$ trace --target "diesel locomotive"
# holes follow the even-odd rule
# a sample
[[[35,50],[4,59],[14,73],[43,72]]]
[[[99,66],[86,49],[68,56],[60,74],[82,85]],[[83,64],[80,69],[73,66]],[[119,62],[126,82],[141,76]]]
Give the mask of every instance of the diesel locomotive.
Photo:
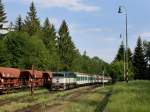
[[[111,82],[111,77],[107,76],[95,75],[88,74],[75,72],[54,72],[46,71],[28,70],[21,70],[16,68],[12,68],[0,67],[0,93],[10,90],[18,89],[23,88],[37,87],[46,87],[52,90],[65,90],[81,86],[84,86],[94,84],[107,83]]]

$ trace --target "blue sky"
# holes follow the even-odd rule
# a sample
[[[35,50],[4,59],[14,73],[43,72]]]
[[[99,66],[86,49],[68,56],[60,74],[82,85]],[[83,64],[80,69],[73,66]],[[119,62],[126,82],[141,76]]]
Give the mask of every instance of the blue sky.
[[[119,37],[120,33],[125,36],[125,16],[123,15],[117,14],[117,10],[119,5],[125,5],[127,9],[128,13],[128,25],[129,35],[128,33],[129,41],[129,46],[133,51],[136,44],[137,37],[140,35],[143,38],[141,39],[150,41],[150,12],[149,14],[150,9],[149,4],[150,6],[150,0],[3,0],[7,12],[8,18],[9,23],[10,21],[14,22],[17,16],[20,14],[25,17],[30,5],[31,1],[35,2],[38,13],[38,16],[42,23],[47,16],[50,19],[51,23],[55,24],[57,30],[58,29],[63,19],[67,21],[73,41],[75,42],[76,46],[82,54],[85,49],[89,57],[97,56],[101,58],[110,63],[114,58],[117,52],[119,46],[122,40]]]

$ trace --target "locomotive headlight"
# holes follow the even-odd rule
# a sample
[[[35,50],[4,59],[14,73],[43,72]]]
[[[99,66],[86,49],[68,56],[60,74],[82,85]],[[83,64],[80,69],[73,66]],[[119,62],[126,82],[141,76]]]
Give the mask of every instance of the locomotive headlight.
[[[58,84],[59,81],[59,78],[56,79]]]

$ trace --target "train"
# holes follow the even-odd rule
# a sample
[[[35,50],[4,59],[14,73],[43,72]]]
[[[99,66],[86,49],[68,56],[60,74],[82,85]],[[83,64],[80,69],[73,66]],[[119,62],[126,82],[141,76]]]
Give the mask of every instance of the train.
[[[94,84],[107,83],[111,82],[111,77],[107,76],[96,75],[92,75],[84,73],[72,72],[59,72],[43,71],[33,70],[35,69],[29,70],[21,70],[16,68],[0,67],[0,93],[6,92],[7,91],[19,89],[24,88],[28,88],[35,87],[33,88],[40,87],[45,87],[50,89],[51,90],[65,90],[75,88],[81,86],[91,85]]]
[[[92,75],[83,73],[73,72],[55,72],[54,74],[53,72],[52,79],[52,89],[61,90],[71,89],[76,87],[90,85],[105,83],[107,83],[111,82],[111,77],[107,76],[104,77],[99,75]]]

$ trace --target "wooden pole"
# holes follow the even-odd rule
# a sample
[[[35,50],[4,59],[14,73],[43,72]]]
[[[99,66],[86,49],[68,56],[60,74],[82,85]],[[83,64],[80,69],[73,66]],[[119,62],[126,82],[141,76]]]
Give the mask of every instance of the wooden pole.
[[[32,82],[33,84],[33,79],[31,78],[30,82],[31,86],[30,87],[30,92],[32,96],[34,93],[33,89],[33,85]],[[32,76],[34,76],[34,65],[32,65]]]

